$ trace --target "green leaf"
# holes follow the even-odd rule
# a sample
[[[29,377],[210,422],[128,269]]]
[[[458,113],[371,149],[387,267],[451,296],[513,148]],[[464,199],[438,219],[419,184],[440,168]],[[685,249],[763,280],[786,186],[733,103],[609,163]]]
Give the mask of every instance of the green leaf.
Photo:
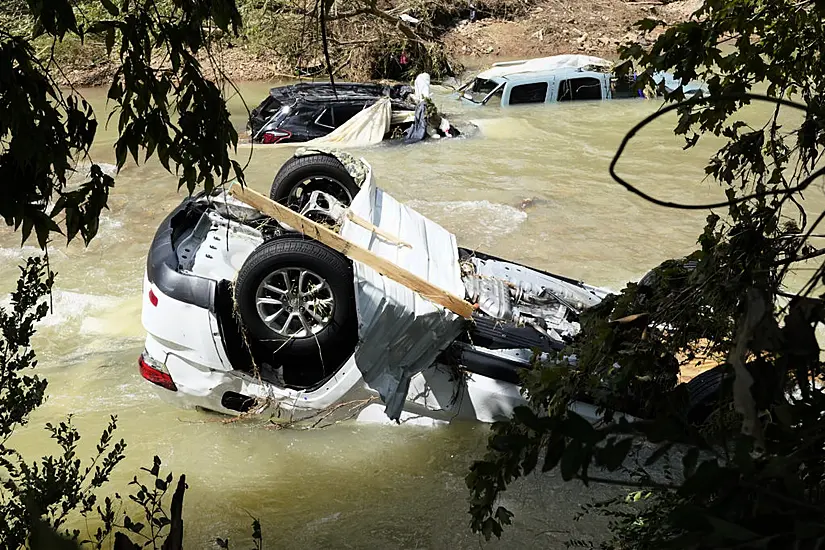
[[[111,55],[115,40],[115,27],[109,27],[106,33],[105,41],[105,45],[107,53],[107,55]]]
[[[120,12],[117,6],[110,0],[100,0],[106,10],[113,16],[119,16]]]
[[[530,442],[528,445],[528,449],[523,460],[521,465],[523,473],[523,475],[530,475],[537,465],[540,448],[538,442]]]
[[[39,549],[60,550],[77,550],[78,546],[75,542],[59,534],[55,528],[48,523],[40,519],[34,519],[34,524],[31,530],[28,547],[35,550]]]
[[[567,447],[562,455],[560,467],[563,480],[568,481],[573,478],[581,466],[581,461],[583,454],[581,441],[577,440],[573,440]]]
[[[112,27],[110,23],[106,21],[97,21],[93,23],[85,30],[86,34],[97,34],[105,32]]]
[[[22,238],[21,247],[28,240],[31,234],[32,230],[34,226],[34,222],[32,218],[27,216],[23,219],[22,228]]]
[[[34,227],[38,243],[41,249],[45,249],[47,245],[50,231],[48,227],[41,219],[35,222]]]
[[[117,142],[115,147],[116,161],[118,169],[121,169],[125,164],[127,156],[127,146],[125,141],[122,136]]]
[[[726,478],[724,471],[719,467],[718,462],[714,459],[702,461],[691,477],[687,477],[679,490],[680,493],[685,495],[696,494],[701,494],[708,491],[716,490],[722,480]]]
[[[491,535],[495,535],[497,538],[501,538],[502,530],[500,523],[492,518],[487,518],[482,525],[482,533],[488,541],[491,537]]]
[[[564,421],[562,425],[565,435],[570,438],[583,441],[583,442],[592,444],[600,440],[601,437],[590,422],[572,410],[568,410]]]
[[[551,437],[548,443],[544,463],[542,467],[542,472],[546,472],[555,468],[559,462],[565,450],[565,438],[558,436],[560,437]]]
[[[135,163],[135,164],[139,164],[138,151],[139,153],[140,142],[136,135],[128,140],[127,146],[132,157]]]
[[[641,31],[649,32],[653,30],[658,26],[663,24],[666,22],[659,20],[650,18],[646,18],[637,22],[636,25]]]
[[[526,406],[517,406],[513,411],[515,419],[531,430],[540,431],[541,427],[538,418],[532,409]]]
[[[171,522],[168,518],[161,516],[157,516],[152,518],[152,522],[159,527],[162,528],[167,525]]]
[[[44,34],[46,30],[41,20],[37,19],[34,23],[32,31],[32,39],[38,38]]]
[[[613,445],[609,445],[600,451],[600,458],[602,462],[609,471],[614,471],[622,465],[630,450],[633,442],[632,438],[628,437],[621,440]]]
[[[513,513],[507,509],[501,506],[499,506],[496,510],[494,517],[498,520],[500,524],[505,525],[510,525],[512,522]]]

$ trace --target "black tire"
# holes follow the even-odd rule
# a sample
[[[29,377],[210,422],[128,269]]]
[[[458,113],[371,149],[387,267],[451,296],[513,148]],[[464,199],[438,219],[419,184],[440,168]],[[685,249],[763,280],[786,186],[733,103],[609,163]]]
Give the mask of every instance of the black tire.
[[[240,318],[250,334],[261,343],[275,352],[275,360],[298,363],[302,366],[324,365],[325,370],[332,368],[351,355],[357,342],[357,322],[351,264],[345,257],[320,243],[295,237],[286,237],[266,242],[257,248],[246,260],[239,273],[235,284],[234,293]],[[266,279],[272,288],[276,276],[283,277],[284,273],[300,273],[304,270],[309,273],[308,282],[324,281],[329,288],[323,287],[320,294],[332,296],[332,311],[326,323],[313,323],[308,309],[295,303],[278,305],[259,305],[265,313],[259,313],[258,294],[260,288],[266,299],[287,294],[279,289],[280,295],[261,288]],[[291,327],[296,325],[291,312],[299,312],[314,326],[324,326],[312,335],[289,336],[278,332],[264,321],[262,315],[279,309],[286,310],[272,321],[278,325],[286,314]],[[303,326],[299,316],[298,331]],[[291,289],[288,283],[285,290]]]
[[[290,158],[280,169],[276,175],[271,186],[270,195],[271,200],[285,205],[299,212],[303,205],[301,198],[305,201],[311,191],[316,190],[324,191],[332,195],[346,206],[350,205],[352,198],[359,192],[359,187],[341,162],[334,156],[319,153],[311,155]]]
[[[721,390],[726,378],[727,373],[725,367],[717,366],[696,376],[686,383],[689,398],[687,414],[689,423],[697,425],[703,423],[718,405],[718,398]]]

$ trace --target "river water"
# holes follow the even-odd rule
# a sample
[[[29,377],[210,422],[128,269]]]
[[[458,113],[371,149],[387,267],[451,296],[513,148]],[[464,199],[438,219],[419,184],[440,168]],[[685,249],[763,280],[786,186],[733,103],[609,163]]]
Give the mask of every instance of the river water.
[[[41,425],[71,414],[84,435],[82,450],[90,450],[110,415],[119,415],[118,435],[127,440],[126,460],[119,468],[109,489],[122,493],[140,466],[150,466],[154,454],[161,457],[165,469],[187,474],[184,520],[187,548],[212,548],[215,537],[229,537],[235,547],[248,546],[250,515],[261,519],[267,548],[392,548],[561,547],[567,538],[597,536],[603,525],[593,521],[572,522],[579,505],[603,494],[550,476],[532,477],[509,490],[504,503],[516,512],[515,523],[500,542],[485,543],[469,531],[464,476],[471,461],[483,453],[487,428],[465,423],[437,429],[343,424],[319,430],[274,430],[262,419],[226,422],[225,417],[175,408],[160,400],[138,374],[136,364],[144,336],[140,322],[141,290],[146,252],[158,223],[184,196],[176,191],[176,180],[153,161],[142,166],[127,165],[119,175],[97,237],[89,247],[56,243],[50,248],[52,267],[58,272],[53,313],[43,321],[36,339],[40,373],[49,379],[48,401],[13,441],[30,458],[55,451]],[[467,107],[445,94],[437,98],[442,110],[457,121],[477,121],[481,130],[473,137],[427,142],[411,146],[380,146],[355,152],[371,162],[380,186],[454,232],[463,245],[610,288],[620,288],[663,260],[692,251],[707,213],[669,210],[653,206],[623,190],[608,176],[607,166],[626,130],[659,105],[656,101],[634,100],[502,109]],[[712,182],[702,182],[704,165],[715,144],[708,142],[689,152],[680,151],[682,142],[671,134],[674,118],[664,117],[632,142],[619,172],[657,196],[686,201],[718,200],[722,194]],[[264,193],[292,149],[255,149],[246,173],[250,186]],[[12,289],[21,259],[37,250],[19,247],[19,236],[5,228],[0,236],[0,279],[3,293]],[[114,125],[101,131],[92,153],[96,162],[114,163]],[[244,96],[254,106],[266,95],[266,83],[241,85]],[[105,90],[82,90],[104,121]],[[243,128],[245,115],[238,97],[230,101],[238,128]]]

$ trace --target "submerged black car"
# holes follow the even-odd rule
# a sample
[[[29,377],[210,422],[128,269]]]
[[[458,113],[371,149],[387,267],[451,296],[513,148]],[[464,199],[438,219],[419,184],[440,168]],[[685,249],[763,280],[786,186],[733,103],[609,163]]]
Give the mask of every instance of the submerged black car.
[[[372,105],[383,96],[390,96],[393,110],[414,110],[414,105],[406,100],[414,92],[410,86],[355,83],[337,83],[333,86],[326,82],[290,85],[271,89],[269,95],[259,106],[252,110],[248,125],[253,142],[268,143],[302,142],[325,136],[346,122],[360,111]]]

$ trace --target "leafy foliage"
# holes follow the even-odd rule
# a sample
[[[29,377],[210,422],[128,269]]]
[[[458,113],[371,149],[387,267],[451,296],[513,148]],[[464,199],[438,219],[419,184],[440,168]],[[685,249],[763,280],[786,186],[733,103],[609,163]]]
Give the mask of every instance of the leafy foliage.
[[[234,0],[174,0],[162,3],[151,0],[100,0],[98,10],[74,10],[70,0],[55,0],[48,2],[27,2],[32,23],[32,35],[20,34],[26,27],[0,29],[0,179],[4,196],[0,212],[7,224],[21,230],[23,243],[35,232],[40,248],[45,248],[51,233],[61,233],[70,241],[79,233],[87,244],[97,234],[100,212],[107,207],[108,194],[115,181],[112,176],[93,163],[84,181],[76,185],[70,178],[84,176],[78,165],[87,159],[98,128],[98,119],[91,107],[75,90],[62,90],[52,76],[61,67],[53,57],[43,63],[31,44],[34,38],[48,36],[53,45],[73,37],[81,41],[90,36],[103,36],[108,52],[118,52],[119,63],[108,96],[118,117],[119,136],[115,146],[118,170],[124,166],[130,153],[136,163],[142,150],[145,161],[156,153],[164,167],[179,176],[179,186],[186,186],[191,193],[200,184],[208,190],[233,178],[243,181],[242,167],[229,156],[238,139],[219,86],[205,78],[196,54],[209,50],[209,29],[213,26],[223,32],[238,34],[241,22]],[[90,19],[94,12],[103,18]]]
[[[56,456],[45,456],[38,462],[28,463],[19,452],[7,445],[16,427],[25,425],[31,412],[43,402],[47,383],[36,375],[31,376],[23,373],[37,364],[31,344],[35,324],[47,313],[48,305],[43,299],[52,287],[54,277],[42,258],[30,258],[23,268],[11,301],[12,310],[0,309],[0,326],[3,330],[0,345],[0,479],[1,488],[0,495],[0,545],[5,548],[18,548],[26,544],[47,546],[77,539],[80,533],[64,531],[64,539],[56,538],[71,513],[89,514],[97,502],[96,490],[105,484],[113,470],[124,457],[125,442],[114,440],[113,433],[116,428],[116,418],[112,417],[100,438],[96,453],[85,467],[75,453],[80,436],[70,420],[54,425],[47,423],[46,427],[62,452]]]
[[[698,209],[726,206],[727,213],[710,213],[696,251],[687,258],[667,261],[645,277],[581,316],[582,331],[560,357],[527,373],[523,383],[531,405],[520,409],[511,421],[494,425],[486,457],[474,464],[466,480],[472,494],[472,527],[490,538],[511,520],[495,503],[510,483],[533,472],[544,454],[542,472],[558,470],[563,478],[634,488],[631,497],[591,505],[587,510],[611,517],[611,538],[600,545],[611,549],[706,548],[814,548],[825,540],[825,483],[823,366],[815,330],[825,319],[821,287],[825,265],[817,263],[807,284],[795,284],[788,274],[802,262],[818,262],[825,251],[812,247],[810,239],[825,215],[810,216],[802,193],[819,174],[818,163],[825,144],[821,52],[818,47],[825,8],[818,2],[706,0],[694,19],[667,29],[648,50],[636,44],[622,50],[626,72],[633,62],[642,68],[639,86],[650,86],[653,72],[669,70],[684,82],[697,78],[707,82],[709,97],[686,99],[681,88],[664,96],[668,106],[630,131],[625,143],[644,125],[673,108],[679,115],[675,131],[690,149],[707,133],[724,138],[724,144],[709,161],[706,172],[724,188],[728,200],[718,205],[680,205],[647,195],[619,177],[615,171],[622,149],[613,161],[610,174],[629,190],[664,207]],[[676,383],[676,372],[703,352],[726,358],[716,373],[687,387]],[[753,101],[774,101],[773,113],[763,126],[744,123],[742,109]],[[605,414],[602,422],[594,426],[569,409],[576,400],[589,401]],[[803,115],[795,127],[780,123],[792,96],[801,100]],[[755,85],[766,85],[770,99],[748,93]],[[642,21],[639,28],[652,32],[659,22]],[[675,476],[671,474],[673,460],[682,464]],[[630,419],[614,411],[630,412],[640,418]]]
[[[237,35],[241,19],[234,0],[103,0],[76,5],[71,0],[27,1],[12,0],[2,11],[20,15],[21,24],[0,26],[0,186],[5,200],[0,201],[0,212],[7,224],[20,231],[24,244],[34,232],[40,247],[46,249],[53,233],[63,234],[69,242],[79,234],[87,245],[95,237],[115,179],[94,163],[85,171],[98,127],[97,114],[76,90],[60,88],[52,75],[62,70],[54,54],[57,43],[102,36],[108,52],[119,52],[119,64],[108,95],[118,116],[119,137],[115,145],[118,170],[124,166],[130,153],[135,163],[157,154],[164,168],[179,175],[179,184],[192,192],[199,184],[209,189],[234,177],[243,181],[243,170],[229,155],[238,142],[219,84],[206,79],[195,55],[210,48],[210,28]],[[44,402],[46,381],[24,372],[38,363],[30,344],[35,325],[49,310],[45,298],[55,281],[46,257],[29,259],[12,296],[11,311],[0,309],[0,508],[0,545],[4,548],[75,548],[80,544],[101,548],[114,535],[115,549],[138,548],[128,537],[145,538],[140,547],[182,548],[182,499],[186,487],[184,477],[179,478],[168,515],[162,505],[173,476],[160,477],[160,459],[147,471],[152,478],[150,487],[134,479],[137,491],[129,498],[143,509],[143,524],[124,515],[121,524],[110,497],[99,503],[97,494],[124,457],[125,441],[115,439],[116,420],[113,416],[101,435],[94,454],[86,464],[76,455],[80,435],[69,419],[46,427],[60,452],[31,463],[9,444],[15,428],[26,424],[32,411]],[[89,517],[95,512],[103,524],[90,539],[80,540],[80,531],[65,527],[72,517]],[[50,53],[36,52],[33,44],[51,41]]]
[[[263,550],[263,539],[260,521],[256,518],[253,518],[252,525],[252,540],[253,546],[251,550]],[[229,539],[225,539],[217,538],[215,542],[218,547],[222,549],[228,550],[230,547]]]
[[[67,176],[73,170],[72,162],[87,154],[96,133],[97,124],[90,107],[84,100],[73,96],[64,97],[35,57],[33,49],[25,38],[4,35],[0,30],[0,180],[4,197],[0,211],[7,224],[22,229],[22,241],[26,242],[34,228],[40,247],[45,247],[50,232],[62,232],[54,218],[63,212],[66,217],[66,235],[70,241],[79,230],[87,243],[95,234],[101,209],[105,207],[112,178],[96,167],[92,170],[90,179],[76,190],[67,191]],[[48,204],[54,194],[59,196],[53,207],[47,211]]]
[[[160,17],[154,2],[136,3],[131,11],[121,14],[121,20],[98,21],[90,31],[103,32],[110,36],[120,35],[120,65],[108,93],[120,114],[118,122],[119,137],[115,145],[118,168],[125,164],[128,152],[139,163],[138,150],[144,150],[147,159],[156,152],[161,163],[168,170],[175,165],[180,173],[179,186],[187,186],[190,193],[200,184],[209,192],[217,183],[222,183],[234,176],[243,182],[243,172],[238,162],[230,159],[228,146],[237,147],[238,136],[231,122],[224,98],[216,84],[205,79],[195,55],[203,48],[208,48],[207,37],[201,27],[211,20],[220,30],[238,32],[241,17],[232,1],[203,2],[180,0],[171,15]],[[152,66],[153,57],[159,49],[171,65],[171,70]],[[175,111],[179,116],[176,124],[171,116]]]
[[[30,412],[43,403],[47,383],[36,375],[30,376],[24,373],[26,369],[36,366],[36,356],[31,344],[35,323],[44,317],[48,310],[48,304],[40,300],[51,290],[54,277],[52,273],[48,273],[45,263],[39,258],[30,258],[21,271],[16,290],[11,296],[11,311],[0,307],[0,329],[2,336],[0,343],[0,422],[0,444],[5,444],[16,427],[27,424]]]

